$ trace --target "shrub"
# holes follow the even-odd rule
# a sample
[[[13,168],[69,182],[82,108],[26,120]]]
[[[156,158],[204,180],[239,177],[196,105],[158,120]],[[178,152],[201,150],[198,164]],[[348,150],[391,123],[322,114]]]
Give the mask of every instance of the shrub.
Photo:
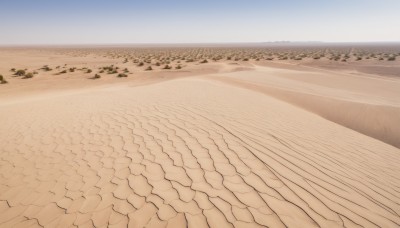
[[[208,63],[207,59],[204,59],[204,60],[199,63],[205,64],[203,63]]]
[[[46,65],[41,68],[41,69],[45,71],[51,71],[52,69],[47,65]]]
[[[394,56],[392,56],[388,58],[388,61],[395,61],[396,59],[396,57]]]
[[[16,71],[15,75],[18,76],[24,76],[26,74],[25,70],[19,70],[17,71]]]
[[[94,74],[96,75],[92,78],[97,79],[101,78],[102,77],[98,74]]]
[[[178,69],[182,69],[181,65],[179,65],[174,68]]]
[[[168,65],[166,65],[162,68],[165,69],[171,69],[172,67]]]
[[[0,81],[3,81],[4,79],[3,75],[0,74]]]
[[[92,73],[92,71],[93,70],[89,69],[85,72],[88,73]]]
[[[142,62],[140,62],[137,66],[141,67],[142,66],[145,64]]]
[[[13,68],[9,71],[14,72],[17,70],[14,68]]]
[[[129,71],[126,67],[124,70],[124,73],[129,73]]]
[[[75,68],[76,70],[75,66],[74,68],[70,68],[69,71],[71,72],[75,72]]]
[[[64,74],[68,72],[65,70],[64,70],[60,72],[60,74]]]
[[[144,70],[149,71],[153,70],[151,66],[149,66]]]
[[[26,75],[25,73],[24,79],[34,78],[32,77],[34,76],[33,73],[27,73]]]
[[[124,77],[128,77],[128,75],[123,73],[120,73],[120,75],[119,73],[117,77],[121,77],[119,78]]]
[[[249,59],[248,58],[244,58],[243,61],[249,61]]]
[[[358,61],[362,60],[362,57],[357,57],[356,61]]]

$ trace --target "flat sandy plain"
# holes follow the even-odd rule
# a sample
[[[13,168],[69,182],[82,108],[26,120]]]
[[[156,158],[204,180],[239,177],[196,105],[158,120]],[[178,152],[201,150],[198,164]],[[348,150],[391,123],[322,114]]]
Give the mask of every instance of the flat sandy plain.
[[[400,227],[400,46],[338,46],[280,47],[151,47],[72,47],[0,48],[0,73],[8,83],[0,84],[0,227],[275,227]],[[15,76],[19,69],[25,70],[25,75]]]

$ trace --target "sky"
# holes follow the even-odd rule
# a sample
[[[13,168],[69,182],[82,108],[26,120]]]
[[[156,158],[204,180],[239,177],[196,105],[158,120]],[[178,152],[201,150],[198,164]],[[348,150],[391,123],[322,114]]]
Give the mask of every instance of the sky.
[[[106,44],[149,43],[216,43],[249,42],[295,41],[353,42],[400,41],[400,0],[214,0],[56,0],[0,0],[0,45],[31,44]]]

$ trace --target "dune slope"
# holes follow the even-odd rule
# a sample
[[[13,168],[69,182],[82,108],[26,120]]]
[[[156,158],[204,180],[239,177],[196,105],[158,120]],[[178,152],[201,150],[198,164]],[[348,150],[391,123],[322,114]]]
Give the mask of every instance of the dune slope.
[[[0,119],[0,227],[50,226],[143,227],[207,227],[319,227],[400,227],[400,150],[394,147],[329,121],[304,110],[263,94],[206,79],[191,78],[170,81],[139,87],[122,87],[114,90],[107,89],[40,99],[1,106]]]

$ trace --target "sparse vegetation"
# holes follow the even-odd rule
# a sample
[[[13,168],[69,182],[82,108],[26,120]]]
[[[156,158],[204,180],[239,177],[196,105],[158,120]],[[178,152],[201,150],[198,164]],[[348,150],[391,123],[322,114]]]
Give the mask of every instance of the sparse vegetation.
[[[8,83],[3,76],[3,75],[0,74],[0,84],[7,84]]]
[[[200,63],[204,64],[209,62],[206,60],[208,59],[205,59],[200,62]]]
[[[163,69],[167,69],[168,70],[172,68],[172,67],[167,64],[167,65],[164,66]]]
[[[120,78],[123,77],[128,77],[128,75],[124,73],[121,73],[116,76]]]
[[[45,71],[51,71],[52,69],[47,65],[46,65],[41,68],[41,69]]]
[[[149,66],[144,70],[148,71],[152,71],[153,70],[151,66]]]
[[[395,61],[396,60],[396,56],[390,56],[388,59],[388,61]]]
[[[26,73],[26,71],[21,69],[22,70],[17,70],[14,75],[19,76],[24,76]]]
[[[30,73],[26,73],[23,78],[26,79],[33,78],[34,74],[33,76],[33,73],[29,72]]]

